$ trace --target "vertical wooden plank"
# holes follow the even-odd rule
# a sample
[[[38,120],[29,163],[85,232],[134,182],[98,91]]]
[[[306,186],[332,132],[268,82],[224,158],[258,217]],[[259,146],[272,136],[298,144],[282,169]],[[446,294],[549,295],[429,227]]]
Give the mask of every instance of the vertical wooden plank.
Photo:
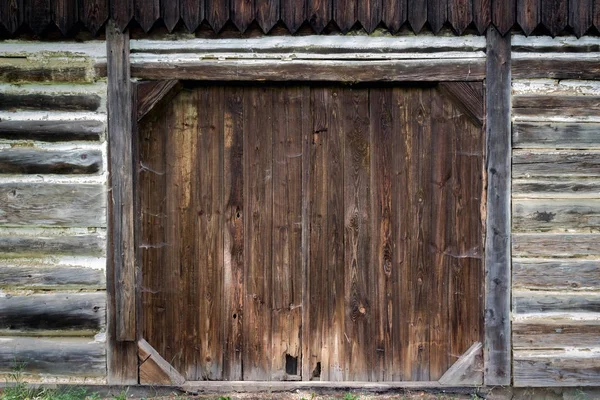
[[[371,167],[371,207],[372,229],[371,238],[372,242],[371,261],[373,277],[369,291],[376,296],[373,311],[378,323],[372,325],[372,335],[375,345],[371,356],[375,358],[374,367],[372,371],[372,380],[381,381],[392,381],[394,372],[393,358],[394,352],[392,340],[394,334],[393,327],[393,317],[394,305],[393,298],[392,273],[395,254],[394,243],[396,236],[393,230],[392,215],[393,147],[393,136],[399,134],[393,130],[392,88],[370,90],[370,115]]]
[[[51,16],[51,9],[50,0],[28,0],[25,2],[26,6],[26,13],[25,18],[26,22],[33,31],[34,32],[39,35],[45,30],[50,22]]]
[[[178,1],[160,0],[160,15],[168,31],[172,32],[175,27],[180,19],[180,10]]]
[[[359,3],[357,7],[358,7],[358,20],[366,31],[369,33],[373,32],[382,20],[382,14],[383,10],[382,6],[383,0],[366,0]]]
[[[448,0],[448,20],[454,29],[458,34],[462,34],[467,27],[473,19],[473,13],[472,15],[473,7],[472,0]]]
[[[273,201],[272,178],[272,114],[272,88],[259,87],[251,91],[247,90],[244,94],[244,159],[245,210],[250,217],[245,219],[245,283],[246,299],[244,316],[243,351],[243,370],[244,380],[269,380],[270,374],[271,329],[272,286],[272,207]]]
[[[592,0],[569,0],[569,10],[568,21],[574,32],[577,37],[580,37],[584,35],[592,25],[593,13],[593,5]]]
[[[129,33],[121,33],[112,22],[107,29],[108,113],[109,168],[111,189],[111,209],[109,229],[109,242],[112,246],[111,250],[112,256],[107,265],[107,281],[109,293],[108,324],[108,379],[113,382],[128,383],[137,382],[137,356],[135,342],[136,337],[135,266],[134,210],[133,197],[133,163],[131,129],[132,116],[131,103],[131,85],[129,67]],[[117,342],[132,342],[129,346]]]
[[[541,0],[517,0],[517,21],[523,31],[526,35],[530,35],[533,31],[538,25],[540,21],[541,12],[540,7]]]
[[[262,29],[263,33],[268,33],[275,25],[279,21],[280,13],[280,0],[262,0],[255,5],[255,18],[260,28]]]
[[[88,28],[93,35],[96,35],[108,19],[109,15],[109,0],[88,0],[80,3],[79,14],[80,21]]]
[[[52,10],[53,20],[63,35],[65,35],[72,29],[78,18],[77,2],[70,0],[52,0]]]
[[[568,17],[568,10],[567,1],[561,0],[545,0],[541,2],[541,22],[548,30],[553,37],[562,32],[566,28]]]
[[[304,22],[306,18],[307,12],[306,14],[307,6],[305,0],[281,0],[281,19],[288,29],[292,34],[296,33],[296,32]]]
[[[368,89],[348,89],[343,91],[344,133],[345,131],[344,158],[345,239],[345,290],[347,302],[346,307],[345,332],[347,339],[345,353],[347,373],[346,380],[365,381],[369,380],[373,357],[367,351],[372,345],[370,322],[374,320],[373,307],[368,291],[370,279],[376,279],[370,275],[370,197],[370,161]]]
[[[357,20],[357,9],[358,7],[357,0],[333,0],[333,19],[344,35],[346,33],[353,27]]]
[[[253,21],[255,13],[254,10],[254,0],[231,0],[230,7],[230,16],[231,20],[234,24],[242,33],[246,31],[251,22]]]
[[[244,264],[244,198],[243,193],[244,183],[243,142],[243,87],[225,87],[224,102],[224,191],[225,216],[224,237],[224,294],[225,312],[223,316],[224,324],[224,341],[223,380],[242,380],[242,328],[244,301],[243,294]]]
[[[424,26],[427,21],[427,0],[413,0],[408,3],[409,6],[407,11],[408,17],[408,21],[414,33],[418,33],[422,30]]]
[[[406,21],[407,17],[407,4],[406,0],[383,0],[382,6],[383,10],[382,15],[382,19],[384,23],[389,30],[393,32],[397,32]]]
[[[229,1],[214,1],[210,0],[206,2],[206,18],[209,24],[213,29],[217,33],[221,31],[227,22],[229,18]]]
[[[593,23],[594,27],[598,30],[600,30],[600,0],[593,0]]]
[[[273,256],[272,285],[273,295],[273,330],[271,358],[271,380],[289,379],[289,376],[300,376],[298,369],[301,353],[302,263],[301,257],[302,215],[302,92],[300,87],[274,88],[273,109],[278,111],[273,113],[273,242],[272,246]]]
[[[473,4],[473,21],[477,30],[479,34],[484,34],[491,22],[491,4],[492,0],[472,0]]]
[[[486,91],[486,103],[487,117],[486,128],[487,180],[488,184],[485,259],[486,276],[485,285],[485,331],[484,354],[485,372],[484,379],[485,385],[507,385],[511,383],[510,300],[511,276],[510,241],[511,217],[510,213],[511,141],[510,103],[511,83],[511,41],[509,35],[502,37],[497,30],[489,28],[487,38]]]
[[[194,32],[198,27],[204,18],[204,0],[179,0],[179,6],[181,14],[181,18],[189,32]]]
[[[427,3],[427,11],[428,21],[431,28],[434,33],[438,33],[440,31],[447,19],[447,11],[448,7],[447,0],[429,0]]]
[[[0,0],[0,21],[4,26],[9,33],[15,33],[23,23],[25,11],[24,8],[24,0]]]
[[[307,4],[307,18],[310,24],[316,33],[321,33],[327,25],[332,19],[332,4],[331,0],[306,0]]]
[[[502,36],[509,32],[516,20],[515,9],[516,4],[516,0],[492,0],[492,20],[495,26],[498,31]]]
[[[200,96],[196,104],[198,120],[198,146],[200,154],[197,161],[195,187],[193,192],[194,216],[197,220],[195,237],[197,245],[196,257],[198,265],[197,279],[199,302],[198,329],[199,333],[201,380],[222,380],[223,353],[223,325],[221,319],[224,318],[223,311],[223,189],[224,185],[223,174],[223,153],[224,149],[223,132],[223,87],[212,86],[201,89]]]
[[[160,7],[159,0],[134,0],[134,16],[136,20],[142,29],[147,33],[158,19],[160,16]]]
[[[133,17],[133,0],[110,0],[111,16],[116,25],[121,31],[125,30],[125,29]],[[65,0],[70,1],[72,0]]]

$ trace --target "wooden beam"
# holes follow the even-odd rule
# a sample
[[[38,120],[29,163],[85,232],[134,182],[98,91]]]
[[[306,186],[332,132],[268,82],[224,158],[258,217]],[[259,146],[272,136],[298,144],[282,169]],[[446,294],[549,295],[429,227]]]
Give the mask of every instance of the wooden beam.
[[[476,342],[449,368],[439,380],[440,384],[457,386],[470,385],[483,385],[482,350],[483,347],[481,342]]]
[[[487,139],[487,173],[488,179],[485,257],[485,304],[484,381],[485,385],[509,385],[511,381],[510,300],[511,278],[510,241],[511,225],[511,194],[510,190],[511,166],[511,121],[510,117],[511,105],[511,35],[502,36],[494,27],[489,27],[487,37],[486,93],[487,111],[486,133]]]
[[[137,106],[136,111],[138,122],[160,102],[174,97],[182,87],[177,80],[164,80],[162,81],[156,81],[140,82],[135,85]]]
[[[109,179],[111,188],[111,197],[109,201],[109,233],[107,242],[107,336],[108,348],[107,359],[109,384],[138,384],[136,331],[135,330],[136,303],[135,298],[135,275],[133,182],[131,84],[129,68],[129,32],[121,32],[111,19],[106,27],[108,63],[108,102]]]

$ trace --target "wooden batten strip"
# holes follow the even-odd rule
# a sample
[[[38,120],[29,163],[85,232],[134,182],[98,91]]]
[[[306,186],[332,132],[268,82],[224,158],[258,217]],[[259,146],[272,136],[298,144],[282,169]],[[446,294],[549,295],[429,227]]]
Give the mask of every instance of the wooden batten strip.
[[[483,96],[476,86],[467,82],[442,82],[438,86],[442,93],[446,95],[464,112],[472,119],[477,126],[482,126],[485,118],[484,111]]]
[[[485,325],[484,358],[485,367],[484,384],[489,385],[509,385],[511,380],[510,301],[511,275],[511,254],[510,250],[511,222],[511,189],[510,185],[511,167],[511,35],[502,36],[495,28],[489,27],[487,35],[486,98],[487,121],[486,125],[487,147],[487,173],[488,181],[485,256],[486,273],[485,284]]]
[[[472,345],[444,374],[439,380],[440,384],[457,386],[474,385],[483,385],[483,346],[480,341]]]
[[[163,358],[160,355],[146,340],[140,339],[138,342],[138,348],[140,384],[152,384],[175,385],[181,385],[185,382],[185,378]]]

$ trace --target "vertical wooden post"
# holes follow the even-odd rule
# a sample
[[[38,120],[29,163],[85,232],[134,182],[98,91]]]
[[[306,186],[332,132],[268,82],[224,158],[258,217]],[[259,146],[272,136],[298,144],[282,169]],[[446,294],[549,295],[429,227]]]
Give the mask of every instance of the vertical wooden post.
[[[491,25],[487,34],[486,98],[487,108],[486,136],[487,144],[487,215],[485,253],[485,339],[484,354],[485,370],[484,381],[485,385],[509,385],[511,381],[511,330],[510,311],[511,265],[510,237],[511,229],[511,89],[511,43],[510,32],[503,36]]]
[[[133,174],[131,86],[129,56],[129,34],[121,32],[111,19],[106,29],[107,49],[108,100],[107,102],[110,186],[109,207],[109,228],[107,274],[108,316],[107,320],[108,364],[108,381],[112,384],[137,384],[137,347],[135,342],[136,336],[135,264]]]

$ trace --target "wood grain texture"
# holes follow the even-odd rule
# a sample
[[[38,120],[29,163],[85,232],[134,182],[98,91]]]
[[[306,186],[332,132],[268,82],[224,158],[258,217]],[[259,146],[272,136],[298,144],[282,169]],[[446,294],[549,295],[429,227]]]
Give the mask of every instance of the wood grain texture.
[[[0,93],[0,110],[6,110],[10,111],[21,110],[47,110],[70,111],[95,111],[100,107],[101,101],[100,96],[93,94],[88,95],[80,94],[50,94],[28,93]]]
[[[358,15],[358,1],[354,0],[332,0],[333,2],[332,9],[333,7],[333,19],[343,34],[347,33],[354,25],[357,21]]]
[[[497,30],[498,33],[502,36],[506,35],[514,25],[516,21],[516,11],[515,7],[516,5],[514,0],[492,0],[492,19],[493,25]],[[488,36],[490,34],[488,29]]]
[[[254,1],[252,0],[231,0],[230,5],[230,19],[240,32],[245,32],[253,19],[255,18]]]
[[[289,0],[281,0],[280,11],[281,15],[281,19],[288,29],[292,34],[296,32],[304,22],[307,18],[307,7],[306,1]],[[311,4],[315,2],[311,2]]]
[[[132,19],[133,19],[134,13],[133,1],[128,0],[126,1],[121,1],[111,0],[110,4],[111,12],[111,18],[115,23],[118,28],[122,31],[124,31]]]
[[[61,264],[49,265],[30,261],[25,263],[19,262],[13,259],[0,261],[0,286],[13,288],[39,290],[59,290],[62,288],[96,289],[100,290],[106,287],[104,271],[83,266],[77,266],[65,264]]]
[[[599,224],[600,220],[600,199],[575,199],[554,199],[551,201],[544,199],[515,199],[513,202],[513,232],[552,232],[587,233],[598,232],[600,228]]]
[[[382,4],[383,0],[368,0],[360,2],[357,6],[357,19],[361,24],[367,33],[372,33],[381,21],[382,19]]]
[[[25,5],[23,0],[3,0],[0,4],[0,21],[9,33],[15,33],[22,24],[24,20],[25,12]]]
[[[513,112],[515,116],[533,116],[537,117],[544,116],[596,116],[600,115],[600,97],[594,96],[566,96],[526,95],[513,96]]]
[[[596,260],[558,259],[534,259],[518,258],[513,260],[513,287],[534,290],[597,290],[600,286],[600,261]]]
[[[261,29],[262,29],[263,33],[268,33],[275,25],[279,21],[280,17],[280,0],[264,0],[259,3],[255,8],[256,16],[255,14],[255,19]]]
[[[93,330],[98,331],[104,327],[106,296],[102,291],[95,293],[77,293],[63,294],[59,293],[47,294],[40,294],[25,296],[8,296],[0,299],[0,329],[7,330],[26,330],[35,336],[35,330]]]
[[[549,312],[566,314],[573,313],[596,313],[600,311],[600,294],[596,293],[579,293],[557,292],[527,291],[514,290],[513,293],[513,310],[516,314],[549,313]]]
[[[529,198],[533,197],[538,198],[590,198],[592,199],[597,198],[600,191],[600,179],[584,179],[577,177],[570,179],[563,179],[555,177],[546,177],[548,178],[526,179],[517,179],[513,180],[512,189],[513,198]]]
[[[487,216],[485,258],[486,271],[485,288],[485,325],[484,362],[486,366],[484,381],[486,385],[508,385],[511,381],[510,332],[510,321],[511,255],[510,248],[511,226],[510,204],[511,196],[510,186],[511,168],[511,116],[510,112],[511,96],[511,40],[509,35],[502,37],[503,31],[490,28],[488,32],[488,50],[486,86],[486,108],[487,112],[486,125],[488,190],[487,195]],[[504,21],[499,26],[505,26]]]
[[[75,150],[55,151],[32,148],[12,148],[8,149],[0,149],[0,173],[7,173],[34,174],[94,174],[102,170],[102,152],[99,150]]]
[[[492,18],[491,13],[492,0],[473,0],[473,22],[477,30],[480,34],[484,34],[489,26]]]
[[[104,255],[106,247],[104,240],[100,235],[88,234],[89,235],[63,236],[20,236],[16,235],[4,236],[0,236],[0,258],[5,259],[39,257],[54,255],[70,255],[74,256],[81,255],[86,255],[100,257]]]
[[[433,0],[427,2],[427,11],[428,21],[431,28],[434,33],[438,33],[441,29],[447,20],[448,10],[448,0]]]
[[[309,23],[315,32],[319,34],[323,31],[332,18],[332,2],[329,0],[312,0],[307,2],[307,19]]]
[[[139,369],[139,374],[140,384],[182,385],[186,380],[165,360],[143,338],[138,341],[138,357],[140,362]]]
[[[427,21],[427,0],[416,0],[408,2],[407,16],[408,22],[413,31],[418,34],[422,30],[424,26]]]
[[[142,29],[146,33],[150,31],[156,21],[160,16],[160,7],[159,0],[129,0],[133,2],[134,12],[134,17],[135,19]]]
[[[564,234],[542,233],[532,233],[528,234],[520,233],[512,235],[512,250],[513,257],[545,257],[568,258],[574,257],[597,256],[600,252],[597,247],[598,240],[600,239],[600,235],[592,234]]]
[[[229,2],[225,1],[206,1],[206,13],[205,17],[209,24],[216,33],[220,32],[223,28],[229,19],[230,13],[230,6]]]
[[[514,386],[519,387],[548,387],[581,386],[593,386],[600,376],[600,360],[597,352],[578,352],[559,350],[520,350],[514,352]]]
[[[51,7],[52,19],[57,26],[60,31],[64,35],[68,34],[78,20],[78,6],[76,2],[69,0],[53,0],[51,3]]]
[[[563,0],[545,0],[541,2],[541,22],[548,30],[553,37],[557,35],[563,31],[567,25],[568,21],[568,2]]]
[[[25,22],[36,34],[41,35],[51,21],[51,7],[50,0],[27,0],[25,3]]]
[[[485,119],[484,111],[483,88],[482,83],[458,82],[441,82],[438,86],[442,93],[446,94],[458,107],[462,111],[464,112],[473,119],[475,124],[482,126]]]
[[[598,333],[600,329],[600,323],[597,321],[554,320],[550,321],[537,320],[514,323],[513,328],[513,345],[515,350],[528,349],[548,349],[571,348],[577,347],[582,348],[598,347],[600,340]]]
[[[594,0],[593,5],[593,24],[596,29],[600,29],[600,1],[598,0]]]
[[[171,100],[181,89],[181,84],[175,80],[167,80],[163,81],[159,81],[141,82],[136,84],[134,90],[137,90],[137,119],[138,121],[154,108],[159,103]]]
[[[407,20],[408,12],[408,6],[406,0],[383,0],[382,5],[382,20],[388,29],[394,33],[398,31],[401,27]]]
[[[172,32],[175,27],[180,20],[180,6],[178,1],[166,1],[162,0],[164,1],[160,1],[160,15],[168,31]],[[209,2],[210,5],[214,3],[218,4],[223,2]]]
[[[79,9],[79,19],[89,30],[95,36],[105,24],[109,16],[109,0],[88,0],[81,3]]]
[[[454,385],[458,386],[463,385],[483,385],[483,345],[479,342],[475,343],[462,355],[458,359],[439,380],[440,383],[446,385]]]
[[[521,148],[530,149],[534,148],[557,149],[600,149],[600,144],[597,139],[598,132],[600,132],[600,124],[590,123],[528,123],[520,122],[513,125],[513,148],[519,149]]]
[[[454,29],[454,31],[460,35],[464,32],[468,25],[472,22],[473,18],[473,7],[472,0],[448,0],[448,21]]]
[[[591,60],[579,59],[576,57],[565,59],[554,59],[550,58],[538,59],[514,59],[513,64],[512,73],[514,78],[520,79],[529,78],[571,79],[599,79],[600,75],[600,68],[596,60]]]
[[[568,4],[568,25],[572,27],[575,34],[578,37],[585,35],[588,30],[592,27],[594,11],[593,4],[593,0],[570,0]]]
[[[529,35],[536,29],[540,22],[541,18],[541,4],[542,0],[517,0],[517,21],[519,25],[523,31],[525,35]]]
[[[181,14],[181,19],[189,32],[194,32],[198,27],[204,18],[204,14],[205,0],[179,0],[179,6]]]
[[[27,372],[35,374],[47,374],[69,376],[105,377],[106,373],[106,352],[104,343],[94,341],[89,338],[58,338],[54,339],[48,338],[0,338],[0,370],[7,371],[14,369],[15,362],[20,363],[25,363]]]
[[[0,138],[7,139],[19,139],[45,141],[51,142],[62,141],[90,141],[99,140],[105,129],[105,124],[101,121],[73,121],[21,120],[2,120],[0,123]]]
[[[557,177],[564,178],[573,178],[577,177],[582,178],[600,177],[600,152],[596,151],[574,150],[514,150],[512,159],[513,161],[513,178]]]

